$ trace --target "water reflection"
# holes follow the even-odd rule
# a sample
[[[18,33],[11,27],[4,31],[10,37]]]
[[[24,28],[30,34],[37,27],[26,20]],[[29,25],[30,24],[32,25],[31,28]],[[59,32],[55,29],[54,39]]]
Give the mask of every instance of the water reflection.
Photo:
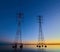
[[[20,52],[23,52],[23,49],[20,49]]]
[[[13,52],[17,52],[17,51],[16,47]]]
[[[38,47],[37,52],[46,52],[46,49],[42,48],[41,49],[39,48]]]
[[[14,51],[12,52],[23,52],[23,49],[14,49]]]
[[[49,47],[45,48],[40,49],[42,48],[38,48],[34,46],[35,47],[31,46],[30,45],[30,49],[29,47],[25,47],[22,49],[19,48],[19,47],[16,49],[12,48],[11,45],[5,45],[7,46],[2,45],[4,46],[0,46],[0,52],[60,52],[60,45],[49,45],[47,46]]]
[[[34,50],[30,49],[14,49],[14,52],[46,52],[46,50],[42,48],[42,49],[39,48]]]

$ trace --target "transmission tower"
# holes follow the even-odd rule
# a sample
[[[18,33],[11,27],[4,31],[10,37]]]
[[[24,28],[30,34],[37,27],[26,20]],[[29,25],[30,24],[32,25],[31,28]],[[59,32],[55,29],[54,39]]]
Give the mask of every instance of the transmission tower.
[[[48,47],[43,43],[45,43],[44,38],[44,36],[42,30],[42,16],[38,16],[38,19],[39,23],[38,21],[39,25],[39,30],[38,41],[37,47]]]
[[[17,30],[15,39],[15,43],[13,47],[13,48],[17,48],[17,46],[19,43],[20,42],[20,48],[23,48],[22,39],[21,28],[21,22],[23,15],[23,13],[18,13],[17,22],[17,27],[18,25]],[[20,38],[20,41],[19,40]]]

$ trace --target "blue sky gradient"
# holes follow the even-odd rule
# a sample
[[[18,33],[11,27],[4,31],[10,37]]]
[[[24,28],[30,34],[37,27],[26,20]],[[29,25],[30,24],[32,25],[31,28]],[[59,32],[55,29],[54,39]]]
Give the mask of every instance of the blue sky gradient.
[[[16,14],[19,12],[23,12],[24,14],[24,16],[22,20],[22,28],[21,26],[22,32],[22,39],[25,40],[37,40],[38,36],[38,27],[39,29],[38,24],[37,16],[39,15],[43,16],[43,20],[42,27],[43,33],[45,40],[60,40],[60,0],[0,0],[0,41],[13,41],[15,37],[17,29],[17,24],[16,20],[17,16]]]

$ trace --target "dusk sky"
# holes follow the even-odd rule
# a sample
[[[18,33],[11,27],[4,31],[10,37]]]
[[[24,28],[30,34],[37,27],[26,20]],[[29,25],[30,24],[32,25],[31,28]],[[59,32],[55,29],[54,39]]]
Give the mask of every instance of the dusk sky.
[[[19,12],[23,12],[24,14],[22,21],[22,28],[21,26],[22,32],[22,39],[26,41],[32,41],[36,40],[37,42],[38,38],[38,33],[39,35],[38,31],[39,33],[38,29],[39,31],[38,27],[39,28],[38,24],[38,20],[37,16],[39,15],[43,16],[43,18],[42,22],[43,20],[42,27],[44,38],[45,40],[49,41],[50,40],[59,41],[60,39],[60,0],[0,0],[0,41],[10,41],[10,42],[14,40],[15,38],[16,33],[17,29],[17,22],[16,21],[17,17],[17,13]]]

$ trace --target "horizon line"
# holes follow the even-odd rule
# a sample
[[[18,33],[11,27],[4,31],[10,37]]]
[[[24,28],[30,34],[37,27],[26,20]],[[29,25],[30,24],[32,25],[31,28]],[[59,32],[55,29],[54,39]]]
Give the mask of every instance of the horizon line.
[[[40,45],[44,44],[42,45],[60,45],[60,43],[40,43],[41,44]],[[21,43],[24,45],[35,45],[39,44],[39,43]],[[17,44],[20,45],[20,43]],[[14,44],[13,42],[12,44]]]

